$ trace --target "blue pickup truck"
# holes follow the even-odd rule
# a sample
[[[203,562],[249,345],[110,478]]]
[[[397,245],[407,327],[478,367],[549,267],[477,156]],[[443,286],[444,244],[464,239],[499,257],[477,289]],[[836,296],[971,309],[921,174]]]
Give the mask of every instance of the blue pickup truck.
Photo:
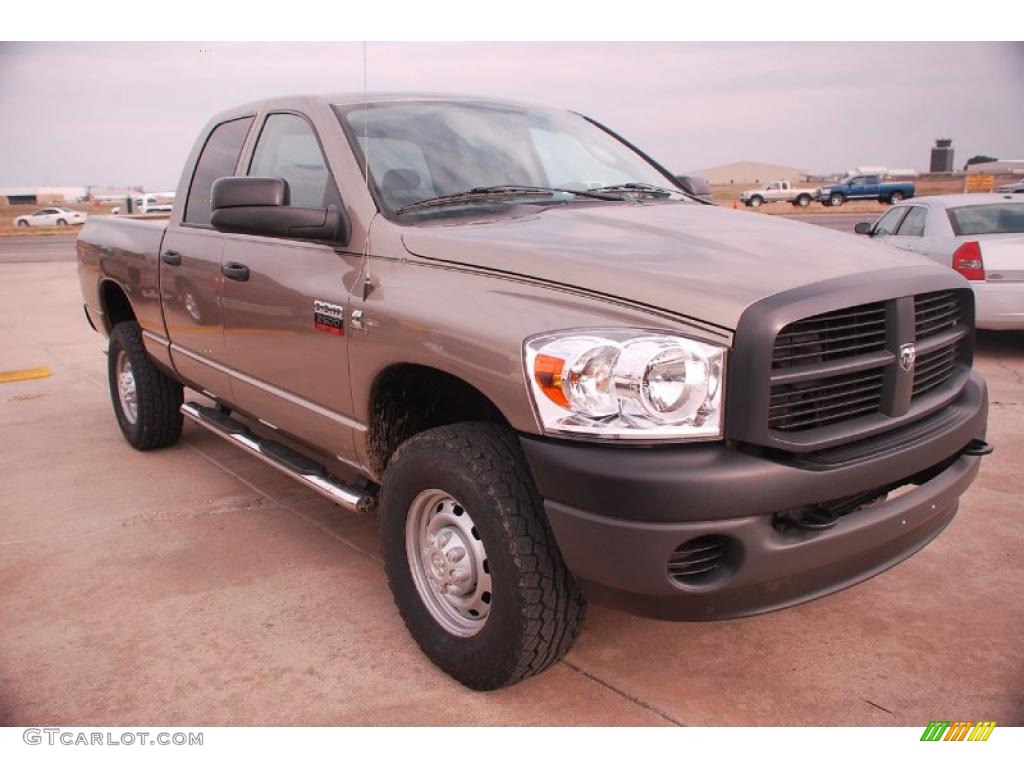
[[[913,182],[883,182],[878,174],[849,176],[830,186],[823,187],[818,190],[818,200],[824,205],[838,207],[848,200],[875,200],[892,204],[914,196],[915,188]]]

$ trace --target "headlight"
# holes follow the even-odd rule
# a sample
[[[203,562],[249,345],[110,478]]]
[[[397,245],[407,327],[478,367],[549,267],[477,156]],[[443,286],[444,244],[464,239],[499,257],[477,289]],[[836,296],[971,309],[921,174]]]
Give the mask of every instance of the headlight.
[[[820,194],[825,195],[829,194],[831,192],[831,188],[823,188],[820,190]]]
[[[640,330],[611,329],[588,331],[563,331],[532,337],[524,342],[524,356],[531,394],[543,427],[546,433],[643,440],[696,439],[720,439],[722,435],[722,408],[726,351],[723,347],[671,334]]]

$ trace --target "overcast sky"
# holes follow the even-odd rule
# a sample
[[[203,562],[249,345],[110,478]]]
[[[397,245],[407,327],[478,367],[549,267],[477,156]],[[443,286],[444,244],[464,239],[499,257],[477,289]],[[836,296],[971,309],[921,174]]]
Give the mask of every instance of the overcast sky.
[[[958,167],[974,153],[1021,160],[1024,153],[1024,43],[812,44],[622,43],[369,43],[367,81],[369,90],[425,90],[510,98],[578,110],[601,120],[673,169],[681,171],[746,160],[797,166],[815,172],[841,171],[858,164],[927,169],[930,148],[937,137],[953,137]],[[173,189],[196,133],[213,113],[237,103],[276,94],[363,91],[362,43],[0,43],[0,185],[140,184],[151,190]]]

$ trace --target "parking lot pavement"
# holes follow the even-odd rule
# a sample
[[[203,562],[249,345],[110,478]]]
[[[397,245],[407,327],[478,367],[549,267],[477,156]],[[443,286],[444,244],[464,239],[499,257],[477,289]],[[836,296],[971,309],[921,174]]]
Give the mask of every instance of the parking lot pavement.
[[[0,237],[0,264],[9,263],[20,263],[66,261],[73,261],[75,257],[75,235],[37,235],[21,236],[14,235]]]
[[[779,214],[788,219],[816,225],[852,234],[857,223],[864,221],[873,221],[879,216],[875,214],[855,213],[816,213],[814,214]]]
[[[474,693],[460,687],[426,661],[404,630],[387,590],[373,519],[348,514],[200,429],[187,425],[181,445],[147,454],[132,451],[118,433],[106,390],[104,340],[85,326],[73,263],[0,264],[0,370],[49,365],[52,377],[0,385],[0,725],[136,723],[243,724],[922,724],[935,719],[993,719],[1004,725],[1024,723],[1024,602],[1024,472],[1024,334],[985,335],[979,341],[978,366],[990,379],[992,411],[989,439],[997,446],[950,527],[920,554],[869,582],[804,606],[754,618],[707,624],[663,624],[592,606],[583,636],[568,658],[540,677],[495,693]]]

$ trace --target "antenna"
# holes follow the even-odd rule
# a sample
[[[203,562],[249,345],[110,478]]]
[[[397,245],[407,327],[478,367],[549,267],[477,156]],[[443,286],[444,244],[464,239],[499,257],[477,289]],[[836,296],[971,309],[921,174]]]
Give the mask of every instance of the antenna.
[[[367,42],[363,41],[362,45],[363,61],[363,81],[364,97],[363,120],[363,139],[364,181],[366,185],[367,195],[371,200],[369,177],[369,150],[370,146],[368,134],[368,109],[369,105],[367,83]],[[373,289],[370,267],[370,232],[376,213],[375,211],[367,223],[364,239],[363,259],[364,269],[364,275],[362,296],[364,302]]]

